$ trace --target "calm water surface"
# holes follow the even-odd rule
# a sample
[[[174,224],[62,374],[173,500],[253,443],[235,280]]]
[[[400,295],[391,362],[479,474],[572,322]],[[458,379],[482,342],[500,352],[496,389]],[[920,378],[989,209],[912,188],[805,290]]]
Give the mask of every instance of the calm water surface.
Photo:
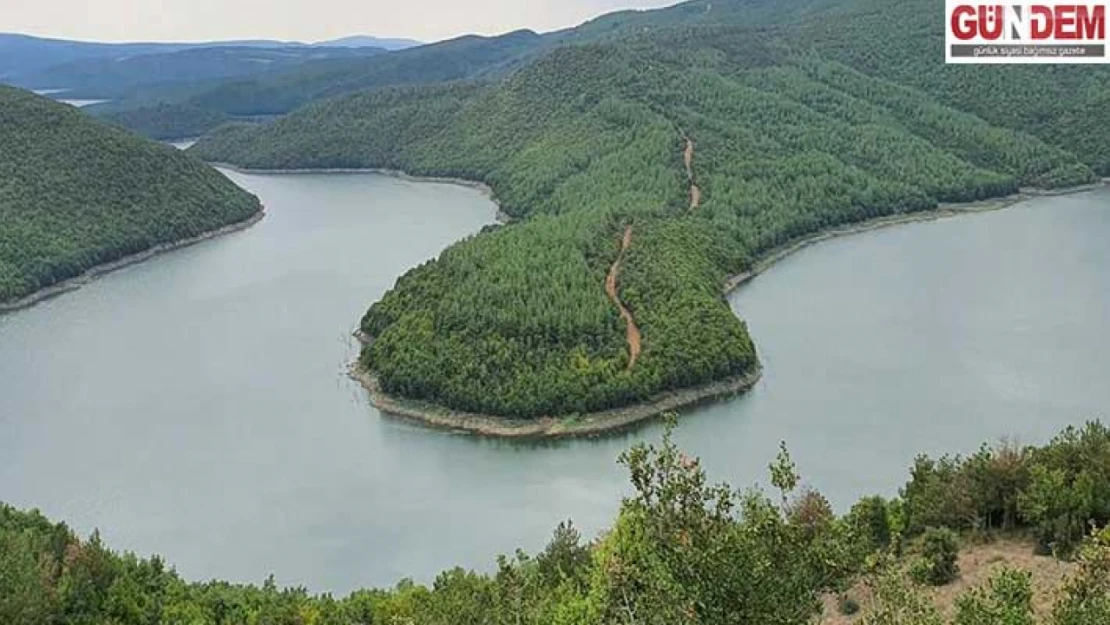
[[[82,108],[96,104],[107,102],[110,100],[96,99],[59,99],[58,101],[78,108]]]
[[[69,89],[46,89],[44,90],[35,90],[34,92],[39,95],[48,96],[53,97],[56,101],[79,108],[81,108],[110,101],[103,99],[70,99],[59,97],[65,93]]]
[[[614,457],[636,439],[658,437],[659,426],[600,440],[536,445],[481,440],[423,429],[380,416],[342,371],[358,350],[349,336],[366,306],[385,291],[400,273],[492,220],[494,207],[474,190],[367,175],[229,175],[265,202],[268,217],[250,229],[113,273],[73,293],[0,319],[0,500],[42,510],[86,533],[96,526],[114,547],[165,555],[185,577],[259,581],[272,571],[279,582],[341,592],[364,585],[389,585],[404,575],[426,580],[450,565],[489,568],[496,553],[541,548],[557,522],[570,516],[590,536],[607,525],[626,486]],[[1005,211],[895,228],[827,242],[793,256],[732,296],[732,306],[749,321],[765,366],[765,377],[748,396],[692,412],[679,424],[678,439],[689,451],[702,455],[713,476],[743,487],[760,481],[780,439],[786,439],[806,479],[842,507],[863,492],[895,493],[917,451],[972,451],[980,441],[1007,436],[1040,443],[1062,426],[1109,412],[1110,296],[1110,193],[1037,200]]]

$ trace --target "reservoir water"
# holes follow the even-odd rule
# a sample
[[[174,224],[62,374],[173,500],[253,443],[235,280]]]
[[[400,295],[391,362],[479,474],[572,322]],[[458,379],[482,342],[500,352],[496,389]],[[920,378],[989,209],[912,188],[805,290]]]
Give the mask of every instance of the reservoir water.
[[[343,371],[358,350],[350,335],[362,313],[403,271],[492,220],[495,206],[473,189],[363,175],[229,175],[264,201],[268,217],[252,228],[128,267],[31,309],[0,317],[0,501],[37,508],[85,533],[98,527],[109,545],[143,554],[160,553],[187,578],[259,581],[272,572],[278,582],[341,593],[360,586],[389,585],[407,575],[426,582],[447,566],[489,569],[497,553],[541,549],[556,523],[570,517],[591,537],[610,522],[626,486],[615,456],[635,440],[659,437],[658,424],[604,439],[537,444],[485,440],[425,429],[381,416]],[[762,480],[780,439],[787,441],[807,483],[825,492],[841,510],[861,493],[895,494],[916,452],[973,451],[981,441],[1011,437],[1040,443],[1066,425],[1110,414],[1110,331],[1110,192],[1102,190],[1074,196],[1038,199],[1001,211],[887,229],[821,243],[790,257],[732,295],[729,301],[749,323],[764,362],[765,377],[747,396],[697,409],[681,419],[676,438],[688,451],[703,457],[712,477],[742,488]]]
[[[69,99],[60,97],[70,90],[64,89],[47,89],[43,90],[34,90],[36,94],[50,97],[61,103],[68,104],[77,108],[81,108],[110,101],[105,99]]]
[[[99,99],[60,99],[56,101],[66,104],[68,104],[77,108],[82,108],[96,104],[107,102],[109,100]]]

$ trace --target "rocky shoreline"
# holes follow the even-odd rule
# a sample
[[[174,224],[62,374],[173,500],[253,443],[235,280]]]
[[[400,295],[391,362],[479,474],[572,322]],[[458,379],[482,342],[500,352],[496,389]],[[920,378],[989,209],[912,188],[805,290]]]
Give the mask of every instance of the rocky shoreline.
[[[666,413],[678,411],[715,400],[740,394],[748,390],[759,381],[763,370],[757,366],[752,372],[690,388],[657,394],[648,400],[627,406],[598,412],[533,419],[517,419],[452,410],[440,405],[395,397],[381,390],[377,377],[353,363],[349,369],[349,376],[360,383],[368,392],[372,404],[384,414],[408,420],[431,428],[487,437],[521,439],[584,438],[625,430]]]
[[[168,243],[159,244],[141,252],[125,256],[116,260],[91,267],[79,275],[41,289],[19,299],[7,302],[0,302],[0,314],[11,312],[30,307],[45,300],[77,289],[100,276],[149,259],[155,256],[248,228],[265,217],[265,208],[261,208],[247,219],[185,239]]]

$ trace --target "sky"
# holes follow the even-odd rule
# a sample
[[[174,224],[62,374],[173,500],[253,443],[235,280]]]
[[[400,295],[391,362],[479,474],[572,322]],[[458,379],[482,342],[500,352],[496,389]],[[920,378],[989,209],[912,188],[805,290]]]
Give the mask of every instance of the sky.
[[[98,41],[193,41],[231,39],[267,39],[319,41],[357,34],[410,38],[430,42],[468,33],[497,34],[526,27],[541,32],[572,26],[609,11],[632,8],[654,8],[674,4],[679,0],[0,0],[0,32],[14,32],[39,36]]]

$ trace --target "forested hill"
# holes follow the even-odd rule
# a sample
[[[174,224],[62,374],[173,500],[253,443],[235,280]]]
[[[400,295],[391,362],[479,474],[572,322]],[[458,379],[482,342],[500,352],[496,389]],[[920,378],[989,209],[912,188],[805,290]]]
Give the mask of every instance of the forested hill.
[[[518,223],[471,238],[404,276],[364,317],[361,329],[375,339],[361,359],[389,393],[461,409],[517,417],[561,415],[620,406],[665,391],[751,373],[758,366],[753,343],[720,294],[726,276],[744,271],[766,252],[821,229],[872,218],[1011,194],[1023,186],[1054,188],[1093,182],[1106,168],[1110,107],[1097,107],[1108,95],[1105,70],[1014,69],[1003,76],[1036,96],[1015,94],[1012,107],[992,97],[996,68],[940,71],[942,11],[938,2],[913,0],[883,13],[894,30],[870,40],[858,30],[869,24],[878,33],[874,0],[810,3],[807,17],[759,28],[704,19],[630,36],[599,37],[604,43],[561,47],[499,82],[381,90],[318,103],[265,126],[228,126],[192,148],[201,157],[252,167],[382,167],[485,181]],[[631,330],[603,288],[613,268],[619,299],[631,313],[643,350],[632,366]],[[1071,98],[1063,97],[1061,83],[1084,87]],[[620,251],[627,227],[632,226],[628,250]],[[1054,120],[1077,117],[1074,127]]]
[[[175,242],[251,218],[261,210],[258,200],[205,164],[170,147],[142,139],[124,131],[93,120],[72,107],[20,90],[0,86],[0,305],[80,274],[91,267],[166,243]]]

